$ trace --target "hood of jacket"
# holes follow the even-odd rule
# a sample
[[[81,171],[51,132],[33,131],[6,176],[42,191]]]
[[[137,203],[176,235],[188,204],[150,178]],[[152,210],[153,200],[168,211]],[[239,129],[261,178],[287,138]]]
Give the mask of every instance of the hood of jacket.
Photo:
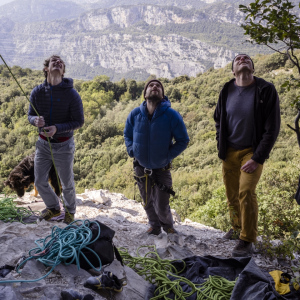
[[[159,116],[165,112],[170,106],[171,108],[171,103],[167,97],[168,96],[164,96],[164,97],[160,103],[159,103],[154,112],[153,117],[154,118],[158,117]],[[143,101],[143,102],[140,106],[141,113],[147,118],[148,114],[147,110],[146,101]]]
[[[51,87],[54,89],[66,89],[73,88],[73,79],[71,78],[63,78],[61,83],[57,85]],[[51,86],[47,81],[47,79],[46,78],[42,85],[46,88],[50,88]]]

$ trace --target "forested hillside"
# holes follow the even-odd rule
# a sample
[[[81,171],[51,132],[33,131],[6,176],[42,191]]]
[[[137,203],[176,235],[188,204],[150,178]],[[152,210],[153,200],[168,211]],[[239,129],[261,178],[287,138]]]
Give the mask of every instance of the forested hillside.
[[[217,156],[213,112],[221,89],[225,82],[232,78],[231,65],[217,70],[211,69],[193,78],[182,76],[170,80],[161,79],[165,86],[165,94],[169,96],[173,108],[180,112],[186,124],[190,138],[190,145],[173,163],[173,186],[177,196],[171,200],[171,205],[181,216],[225,230],[229,228],[226,200],[221,173],[221,163]],[[76,149],[74,171],[78,194],[86,188],[108,189],[112,192],[124,193],[128,198],[138,198],[138,190],[134,185],[132,166],[132,159],[128,157],[123,138],[123,131],[126,118],[129,112],[141,103],[141,98],[144,82],[123,79],[118,82],[111,82],[107,76],[101,75],[90,81],[75,81],[75,87],[82,97],[85,113],[85,126],[75,133]],[[300,219],[299,207],[293,198],[297,188],[298,178],[300,173],[299,162],[300,151],[297,142],[296,134],[286,125],[293,124],[297,110],[290,105],[299,91],[285,91],[281,86],[289,75],[294,72],[289,62],[278,54],[266,56],[261,55],[254,58],[256,75],[274,83],[280,95],[282,122],[280,134],[269,159],[264,165],[264,171],[257,190],[259,202],[259,234],[263,234],[276,238],[297,233]],[[25,156],[34,151],[38,131],[28,123],[26,114],[28,107],[28,102],[12,79],[4,66],[0,64],[0,83],[1,87],[0,102],[0,191],[10,193],[3,183],[12,169]],[[12,70],[28,95],[34,86],[44,81],[42,72],[13,66]]]

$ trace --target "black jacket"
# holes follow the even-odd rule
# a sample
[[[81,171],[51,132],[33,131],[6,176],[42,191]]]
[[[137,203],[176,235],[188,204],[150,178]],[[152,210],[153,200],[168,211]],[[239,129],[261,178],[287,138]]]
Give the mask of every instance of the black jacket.
[[[36,109],[39,115],[44,117],[46,125],[47,126],[55,125],[57,129],[54,138],[61,136],[68,137],[73,135],[73,131],[81,127],[84,123],[84,117],[82,100],[77,92],[73,87],[73,80],[70,78],[63,78],[63,81],[58,86],[50,86],[46,79],[43,84],[37,86],[32,90],[30,98],[31,105],[30,103],[28,114],[28,119],[31,124],[34,125],[34,120],[37,114],[34,108]]]
[[[265,160],[269,157],[269,154],[278,136],[280,127],[280,111],[278,94],[273,84],[266,81],[258,77],[254,77],[256,82],[256,91],[254,105],[255,105],[254,114],[255,119],[254,122],[254,134],[252,143],[253,151],[252,159],[258,163],[263,164]],[[236,79],[233,79],[226,83],[220,93],[218,102],[214,114],[214,119],[216,123],[216,138],[218,142],[218,157],[225,161],[227,148],[226,105],[229,84]]]

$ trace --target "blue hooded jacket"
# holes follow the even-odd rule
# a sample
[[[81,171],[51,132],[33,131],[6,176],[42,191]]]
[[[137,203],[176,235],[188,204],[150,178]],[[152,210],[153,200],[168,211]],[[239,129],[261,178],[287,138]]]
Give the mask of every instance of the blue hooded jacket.
[[[178,112],[171,108],[171,104],[167,97],[165,96],[161,103],[157,106],[151,120],[148,119],[148,114],[145,101],[138,107],[132,110],[128,116],[124,131],[124,138],[128,153],[130,157],[135,157],[142,166],[151,169],[157,169],[165,167],[169,163],[183,151],[186,149],[189,139],[185,125],[181,116]],[[171,142],[174,138],[175,143]]]

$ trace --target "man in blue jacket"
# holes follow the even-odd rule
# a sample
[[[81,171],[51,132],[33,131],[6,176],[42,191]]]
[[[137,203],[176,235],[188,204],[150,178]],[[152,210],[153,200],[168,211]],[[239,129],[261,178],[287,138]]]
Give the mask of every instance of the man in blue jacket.
[[[74,220],[74,216],[76,209],[76,198],[73,169],[73,163],[75,148],[73,135],[73,131],[81,127],[84,123],[83,105],[80,96],[73,87],[73,80],[69,78],[64,78],[65,69],[65,65],[62,59],[58,55],[54,55],[44,61],[44,70],[45,79],[44,83],[34,88],[29,99],[31,103],[29,107],[28,119],[31,124],[39,128],[39,137],[36,145],[36,149],[34,165],[35,179],[35,185],[38,191],[46,205],[46,209],[42,211],[41,219],[49,220],[52,218],[61,214],[59,200],[58,198],[48,183],[48,175],[53,163],[50,148],[46,137],[49,137],[55,165],[61,182],[65,207],[65,216],[64,221],[67,225]]]
[[[127,119],[124,131],[125,142],[129,156],[134,158],[134,170],[140,193],[144,203],[144,207],[148,217],[150,227],[147,231],[148,234],[160,235],[162,227],[165,232],[170,233],[177,233],[173,226],[173,220],[169,204],[170,194],[175,194],[172,189],[172,180],[170,171],[172,160],[180,154],[188,145],[189,139],[185,125],[180,114],[171,108],[171,103],[164,94],[164,89],[162,83],[158,80],[154,79],[146,83],[144,90],[144,95],[145,101],[138,107],[131,111]]]

